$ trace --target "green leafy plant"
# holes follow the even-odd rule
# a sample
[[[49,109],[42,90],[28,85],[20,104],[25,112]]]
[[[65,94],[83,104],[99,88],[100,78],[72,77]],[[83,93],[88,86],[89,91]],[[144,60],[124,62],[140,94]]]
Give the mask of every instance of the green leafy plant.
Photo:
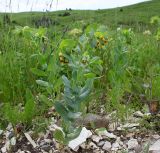
[[[84,111],[82,108],[84,108],[85,105],[86,107],[86,100],[90,94],[93,82],[92,78],[85,81],[85,84],[82,88],[76,81],[77,72],[74,72],[73,75],[72,81],[69,81],[67,77],[66,76],[62,76],[62,77],[64,84],[64,91],[63,100],[55,102],[55,108],[59,115],[61,116],[62,122],[63,131],[57,130],[54,135],[55,137],[56,138],[61,141],[63,140],[63,143],[68,143],[69,140],[73,139],[73,137],[77,136],[77,135],[80,131],[80,127],[76,127],[74,122],[75,122],[76,119],[79,118]]]

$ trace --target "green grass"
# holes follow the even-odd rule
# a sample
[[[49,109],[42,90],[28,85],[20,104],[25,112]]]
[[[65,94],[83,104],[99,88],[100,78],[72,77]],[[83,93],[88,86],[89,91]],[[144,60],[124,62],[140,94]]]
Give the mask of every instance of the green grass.
[[[148,22],[152,16],[159,15],[160,13],[160,1],[158,0],[152,0],[154,1],[150,1],[137,4],[129,6],[119,8],[102,10],[81,10],[74,10],[70,12],[72,16],[62,17],[57,16],[61,13],[65,12],[66,11],[61,11],[45,13],[40,12],[18,13],[13,13],[9,15],[11,15],[11,19],[15,21],[19,24],[23,26],[28,25],[33,26],[32,20],[37,18],[37,19],[41,17],[44,14],[49,17],[50,17],[54,20],[57,20],[60,24],[60,26],[63,26],[67,24],[74,24],[75,22],[83,20],[83,21],[88,23],[93,21],[102,24],[112,27],[117,27],[118,25],[131,26],[136,28],[138,26],[149,26]],[[0,18],[2,21],[2,18],[3,14],[0,14]],[[123,9],[123,11],[119,10]]]

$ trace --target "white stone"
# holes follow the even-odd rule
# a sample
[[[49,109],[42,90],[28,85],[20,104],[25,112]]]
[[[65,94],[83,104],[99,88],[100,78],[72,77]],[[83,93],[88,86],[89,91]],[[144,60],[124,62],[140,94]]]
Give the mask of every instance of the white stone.
[[[160,139],[160,137],[157,133],[156,135],[152,135],[152,138],[157,140]]]
[[[10,123],[9,123],[6,129],[6,130],[11,131],[13,130],[12,124]]]
[[[10,142],[7,140],[5,144],[1,149],[2,153],[7,153],[7,152],[10,148]]]
[[[119,148],[115,148],[113,146],[111,150],[117,153],[117,152]]]
[[[55,124],[50,125],[48,128],[50,129],[48,130],[54,132],[55,130],[59,130],[63,131],[61,127],[60,127]]]
[[[100,141],[97,145],[100,147],[102,147],[105,143],[105,141]]]
[[[119,142],[120,146],[123,146],[124,145],[122,141]]]
[[[76,138],[70,141],[68,145],[72,150],[77,151],[78,151],[80,145],[86,141],[86,139],[92,136],[92,132],[89,130],[88,130],[84,127],[83,126],[81,133],[80,131],[80,135]]]
[[[10,141],[10,144],[13,146],[17,145],[16,144],[16,138],[14,137],[12,137]]]
[[[93,135],[92,138],[93,141],[97,143],[99,143],[99,141],[103,138],[101,136]]]
[[[37,144],[35,142],[28,133],[24,133],[25,136],[32,146],[35,148],[37,147]]]
[[[145,115],[140,111],[136,111],[133,115],[136,117],[143,117]]]
[[[108,129],[111,133],[112,132],[115,131],[115,127],[116,127],[115,123],[110,123]]]
[[[112,147],[115,148],[119,148],[119,146],[120,146],[118,142],[116,142],[112,144]]]
[[[110,151],[112,146],[111,147],[111,143],[108,141],[106,141],[105,144],[104,144],[102,149],[107,150],[105,151]]]
[[[3,130],[0,130],[0,135],[4,134],[3,133]]]
[[[123,131],[125,129],[120,128],[122,127],[117,127],[118,132],[119,131]]]
[[[140,126],[139,123],[128,123],[124,125],[123,124],[122,128],[130,128],[139,127]]]
[[[127,144],[128,144],[128,149],[130,149],[128,150],[133,149],[138,146],[138,143],[137,139],[130,139]]]
[[[116,139],[118,137],[112,133],[109,133],[106,129],[102,130],[103,129],[97,129],[96,131],[98,135],[103,136],[105,136],[112,139],[112,138]]]
[[[86,149],[86,145],[85,142],[80,145],[80,146],[82,149]]]
[[[7,151],[6,146],[5,146],[1,148],[2,153],[6,153]]]
[[[158,140],[154,143],[154,144],[150,146],[149,151],[149,152],[153,153],[154,152],[160,153],[160,139]]]
[[[117,137],[116,142],[118,142],[118,144],[121,140],[121,138],[119,137]]]
[[[44,139],[45,142],[49,144],[50,143],[52,143],[52,140],[50,139]]]
[[[139,144],[140,145],[135,146],[137,147],[135,148],[134,149],[136,153],[142,153],[142,147],[145,147],[143,146]]]

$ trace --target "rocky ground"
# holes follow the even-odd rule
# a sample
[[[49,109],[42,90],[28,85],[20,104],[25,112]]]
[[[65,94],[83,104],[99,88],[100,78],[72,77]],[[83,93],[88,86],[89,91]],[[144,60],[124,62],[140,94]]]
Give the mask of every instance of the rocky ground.
[[[68,146],[64,146],[56,141],[53,137],[53,134],[56,129],[59,128],[53,118],[45,133],[39,133],[38,137],[34,138],[34,131],[25,132],[21,132],[15,136],[15,131],[10,123],[5,131],[0,130],[0,152],[5,153],[42,153],[70,153],[74,152],[83,153],[149,153],[160,153],[160,135],[159,130],[144,130],[145,128],[140,124],[140,120],[145,116],[151,116],[151,114],[143,114],[139,111],[133,114],[130,118],[127,123],[121,123],[109,122],[108,128],[97,128],[93,129],[89,128],[84,125],[80,134],[77,138],[69,142]],[[155,121],[160,122],[159,118],[160,114],[158,114],[158,120]],[[93,117],[95,120],[95,115]],[[109,117],[105,119],[107,119],[111,116],[107,116]]]

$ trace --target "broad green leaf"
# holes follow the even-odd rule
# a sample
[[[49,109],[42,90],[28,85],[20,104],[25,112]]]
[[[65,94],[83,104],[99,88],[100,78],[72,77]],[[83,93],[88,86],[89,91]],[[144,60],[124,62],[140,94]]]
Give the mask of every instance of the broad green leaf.
[[[26,101],[32,100],[33,102],[34,100],[33,96],[30,90],[28,89],[26,89]]]
[[[97,76],[93,73],[87,73],[83,75],[87,78],[95,78]]]
[[[82,113],[80,112],[75,113],[71,112],[69,112],[68,115],[69,118],[72,119],[76,119],[80,117]]]
[[[77,80],[77,71],[73,71],[72,74],[72,78],[75,80]]]
[[[65,140],[65,136],[62,130],[58,130],[58,128],[54,133],[54,138],[58,141],[62,143],[64,143]]]
[[[98,56],[94,57],[90,60],[90,64],[102,64],[103,62],[104,61],[100,60],[100,57],[96,57]]]
[[[86,91],[82,93],[79,97],[81,100],[82,101],[88,97],[90,92],[90,89],[87,89]]]
[[[85,33],[91,35],[89,36],[93,36],[95,31],[96,31],[97,27],[97,24],[93,24],[91,25],[90,25],[86,28]]]
[[[65,107],[64,104],[61,103],[61,101],[59,102],[57,102],[53,105],[55,105],[56,112],[57,111],[64,120],[69,120],[68,115],[68,111]]]
[[[40,77],[44,77],[47,76],[46,72],[43,71],[36,68],[31,68],[31,72],[36,75]]]
[[[62,77],[65,87],[70,87],[70,82],[67,77],[63,75]]]
[[[78,137],[82,129],[80,126],[79,128],[75,128],[72,133],[68,134],[67,135],[65,139],[65,143],[66,141],[65,145],[66,144],[70,143],[68,142]]]
[[[102,132],[106,131],[106,128],[99,128],[94,131],[98,134]]]
[[[63,52],[65,51],[63,50],[69,49],[70,50],[75,46],[76,42],[74,40],[70,39],[63,39],[61,43],[60,42],[60,47],[59,47],[62,51]]]
[[[82,88],[80,93],[82,94],[83,93],[87,91],[87,90],[92,88],[93,84],[93,79],[88,79],[86,82],[85,86]]]
[[[41,86],[45,87],[49,87],[49,83],[45,81],[41,80],[36,80],[36,83]]]
[[[54,104],[50,103],[52,102],[50,101],[49,100],[46,96],[41,94],[39,97],[40,100],[46,105],[50,107]]]
[[[88,37],[85,36],[87,35],[83,35],[79,38],[79,42],[84,48],[85,46],[88,42]]]

